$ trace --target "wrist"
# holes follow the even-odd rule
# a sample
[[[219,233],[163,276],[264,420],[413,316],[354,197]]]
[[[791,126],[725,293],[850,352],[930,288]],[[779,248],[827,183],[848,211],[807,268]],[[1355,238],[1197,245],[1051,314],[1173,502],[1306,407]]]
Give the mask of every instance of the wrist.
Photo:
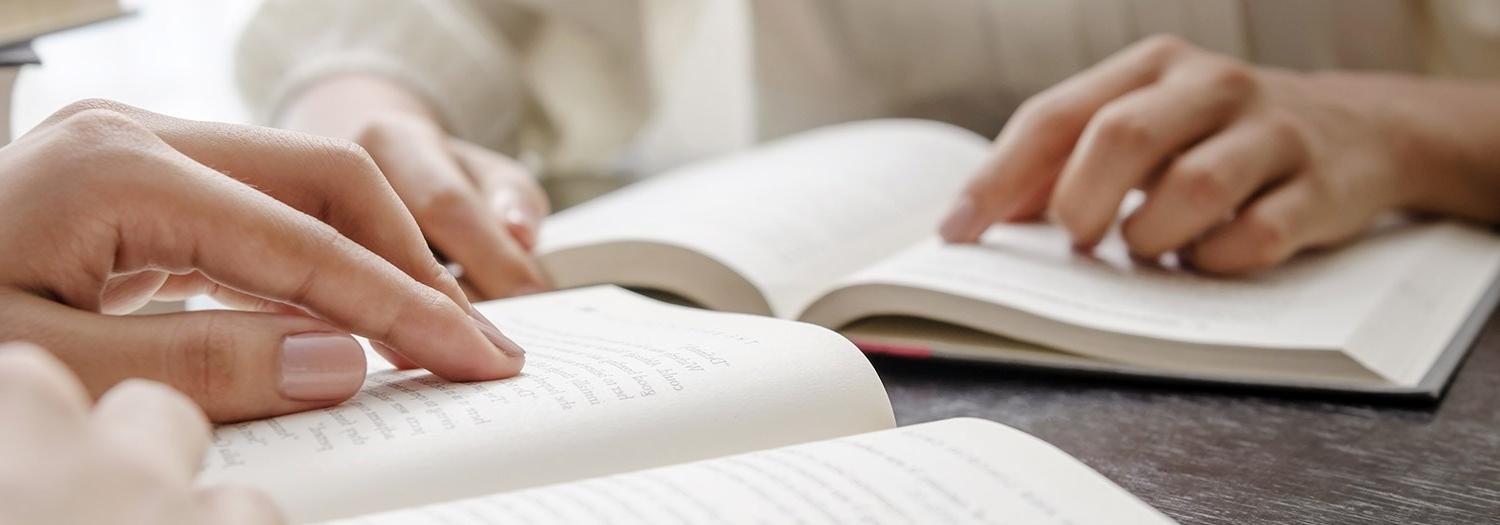
[[[1500,222],[1500,157],[1492,153],[1500,150],[1500,87],[1468,81],[1441,80],[1379,74],[1380,85],[1369,91],[1372,96],[1385,101],[1371,106],[1379,124],[1378,134],[1385,138],[1382,153],[1390,159],[1399,195],[1397,207],[1409,211],[1440,214],[1487,222]]]
[[[434,111],[421,98],[399,83],[380,76],[367,74],[349,74],[328,77],[317,81],[290,98],[274,123],[279,127],[351,140],[356,140],[375,123],[385,120],[398,119],[423,122],[440,128]]]

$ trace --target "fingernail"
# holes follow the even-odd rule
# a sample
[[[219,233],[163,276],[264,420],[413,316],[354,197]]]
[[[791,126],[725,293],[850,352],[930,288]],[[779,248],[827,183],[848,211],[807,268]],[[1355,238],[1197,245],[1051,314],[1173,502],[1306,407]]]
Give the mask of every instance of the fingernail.
[[[530,251],[534,249],[535,243],[535,230],[536,222],[532,216],[522,209],[513,207],[505,213],[505,219],[508,231],[524,249]]]
[[[307,333],[288,336],[282,342],[280,392],[284,398],[295,401],[327,401],[344,399],[358,391],[364,381],[366,368],[363,348],[349,335],[329,333]]]
[[[947,242],[967,242],[978,238],[989,225],[982,223],[978,208],[971,197],[963,197],[949,214],[940,228],[940,234]]]
[[[505,336],[487,319],[481,314],[476,311],[471,311],[470,314],[477,329],[498,349],[505,355],[512,358],[523,357],[527,352],[516,343]]]

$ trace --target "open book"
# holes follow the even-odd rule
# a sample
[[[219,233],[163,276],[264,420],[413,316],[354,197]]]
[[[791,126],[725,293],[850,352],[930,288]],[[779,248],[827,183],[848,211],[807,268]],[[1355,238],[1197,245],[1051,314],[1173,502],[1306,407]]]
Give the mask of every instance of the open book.
[[[1023,432],[983,420],[959,419],[895,428],[887,395],[868,362],[846,339],[820,327],[755,316],[714,312],[664,304],[614,287],[596,287],[481,304],[478,308],[529,351],[523,375],[506,380],[462,384],[446,383],[422,371],[375,370],[355,399],[329,409],[218,427],[201,480],[247,484],[263,489],[297,521],[350,518],[355,523],[423,524],[597,522],[603,523],[986,522],[1080,524],[1157,524],[1173,522],[1076,460]]]
[[[1208,381],[1438,397],[1496,302],[1496,272],[1500,265],[1500,241],[1487,232],[1451,223],[1410,223],[1381,228],[1349,247],[1301,257],[1273,271],[1241,279],[1210,278],[1179,269],[1134,263],[1115,234],[1090,257],[1075,254],[1064,231],[1047,224],[997,225],[976,245],[944,245],[934,237],[940,218],[991,151],[988,141],[965,130],[933,122],[890,120],[838,125],[794,136],[742,154],[682,168],[557,214],[544,224],[539,251],[546,271],[563,287],[608,283],[667,292],[708,308],[798,319],[838,330],[869,351]]]

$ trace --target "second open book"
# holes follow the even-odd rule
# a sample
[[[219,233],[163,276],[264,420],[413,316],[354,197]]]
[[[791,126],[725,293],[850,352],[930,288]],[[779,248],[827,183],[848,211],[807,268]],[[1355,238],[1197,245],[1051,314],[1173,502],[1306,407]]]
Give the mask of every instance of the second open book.
[[[788,138],[749,152],[680,169],[558,214],[544,225],[540,250],[544,266],[561,287],[609,283],[669,292],[709,308],[798,319],[837,329],[870,351],[1212,381],[1437,397],[1497,301],[1495,274],[1500,265],[1500,241],[1487,232],[1451,223],[1403,224],[1379,229],[1352,246],[1300,257],[1274,271],[1241,279],[1215,279],[1172,268],[1145,266],[1131,260],[1118,236],[1110,236],[1091,258],[1075,254],[1065,233],[1047,224],[994,226],[978,245],[942,245],[934,236],[940,218],[991,151],[988,141],[964,130],[932,122],[890,120],[839,125]]]
[[[343,518],[369,524],[582,523],[917,523],[1166,524],[1168,519],[1063,452],[1017,430],[983,420],[955,419],[894,429],[891,407],[870,363],[847,340],[830,331],[802,323],[667,305],[614,287],[596,287],[482,304],[478,308],[529,351],[523,374],[506,380],[462,384],[446,383],[421,370],[374,369],[361,392],[348,402],[323,410],[218,427],[201,480],[249,485],[266,491],[296,522]]]

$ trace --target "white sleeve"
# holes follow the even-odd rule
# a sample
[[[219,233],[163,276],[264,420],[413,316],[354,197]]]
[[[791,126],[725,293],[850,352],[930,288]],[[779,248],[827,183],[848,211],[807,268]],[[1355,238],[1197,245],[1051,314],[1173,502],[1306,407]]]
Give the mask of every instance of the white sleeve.
[[[289,97],[319,78],[335,74],[356,72],[383,75],[410,88],[429,103],[455,136],[501,150],[515,141],[526,110],[525,92],[514,52],[485,15],[467,2],[438,0],[267,0],[245,29],[237,48],[237,81],[248,105],[262,123],[272,122]]]

